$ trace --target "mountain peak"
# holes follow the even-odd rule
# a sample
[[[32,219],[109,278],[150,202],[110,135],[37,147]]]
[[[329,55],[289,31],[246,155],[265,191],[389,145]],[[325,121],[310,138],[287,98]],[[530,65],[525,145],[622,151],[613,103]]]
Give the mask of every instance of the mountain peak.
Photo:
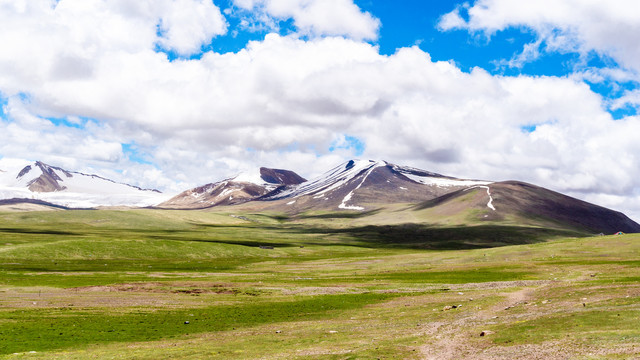
[[[274,184],[287,185],[295,185],[300,184],[307,181],[306,179],[300,176],[296,173],[289,170],[261,167],[260,172],[261,178],[268,183]]]
[[[348,170],[354,167],[378,166],[388,165],[388,162],[387,162],[383,160],[375,160],[367,159],[369,160],[359,159],[351,159],[343,164],[345,168],[345,170]]]
[[[260,167],[261,168],[241,173],[227,180],[228,181],[249,183],[256,185],[269,187],[287,185],[294,185],[302,183],[306,181],[305,179],[294,172],[289,170]]]

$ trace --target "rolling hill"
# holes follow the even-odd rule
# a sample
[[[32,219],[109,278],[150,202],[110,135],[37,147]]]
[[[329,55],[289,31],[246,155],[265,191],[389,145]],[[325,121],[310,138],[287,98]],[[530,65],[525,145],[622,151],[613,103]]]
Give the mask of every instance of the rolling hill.
[[[466,218],[468,222],[477,222],[510,223],[522,225],[529,225],[553,228],[568,228],[591,233],[612,234],[619,231],[633,233],[640,232],[640,225],[632,220],[622,213],[583,201],[531,184],[516,181],[495,182],[488,186],[476,187],[457,191],[435,199],[416,205],[414,210],[425,210],[433,216]]]

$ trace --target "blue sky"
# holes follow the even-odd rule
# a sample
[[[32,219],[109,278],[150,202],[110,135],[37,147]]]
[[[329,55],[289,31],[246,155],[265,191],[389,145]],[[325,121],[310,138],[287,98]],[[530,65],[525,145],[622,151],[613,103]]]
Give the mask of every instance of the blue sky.
[[[353,1],[363,10],[370,13],[381,21],[378,39],[369,42],[380,47],[380,54],[391,55],[401,48],[416,46],[429,53],[434,60],[453,61],[466,72],[474,67],[481,67],[494,74],[509,75],[525,74],[530,75],[562,76],[571,73],[579,60],[577,53],[550,53],[519,68],[500,66],[496,62],[510,58],[521,51],[524,45],[535,40],[535,34],[523,27],[510,28],[488,37],[482,34],[472,34],[463,30],[443,31],[437,28],[442,16],[465,3],[457,0],[430,1],[412,0],[403,0],[399,2],[364,0]],[[226,17],[230,29],[227,34],[213,38],[210,43],[204,45],[201,51],[185,58],[198,58],[207,51],[226,52],[236,52],[244,49],[249,41],[261,41],[272,29],[261,31],[245,31],[239,25],[241,18],[232,14]],[[282,35],[288,35],[297,31],[292,19],[283,19],[278,21],[279,28],[277,32]],[[601,57],[594,53],[589,56],[589,65],[599,67],[605,66],[605,62],[615,62],[611,59]],[[214,2],[223,9],[234,8],[233,2],[228,0]],[[174,52],[167,52],[171,59],[181,58]],[[606,89],[597,88],[599,92],[606,93]]]
[[[61,167],[99,174],[136,185],[174,191],[214,181],[259,166],[289,168],[308,178],[351,158],[382,159],[454,176],[496,180],[517,179],[535,183],[610,207],[628,209],[640,219],[640,117],[640,53],[636,34],[640,32],[640,11],[633,0],[617,0],[612,2],[480,0],[464,1],[292,0],[141,0],[133,2],[106,0],[70,1],[29,0],[0,7],[0,119],[0,157],[45,161]]]
[[[577,71],[588,69],[618,68],[619,64],[607,54],[592,50],[583,55],[577,52],[545,50],[545,42],[541,45],[542,55],[519,66],[509,66],[502,63],[518,55],[527,44],[535,42],[536,32],[524,26],[509,27],[488,35],[482,32],[471,32],[461,29],[444,31],[438,27],[442,16],[456,9],[461,9],[464,16],[464,2],[453,0],[437,1],[404,0],[399,2],[364,0],[358,0],[353,2],[362,10],[370,13],[381,22],[378,38],[369,42],[379,47],[380,54],[393,55],[398,49],[415,46],[430,54],[434,61],[453,61],[462,71],[469,71],[475,67],[480,67],[494,75],[515,76],[519,75],[540,76],[567,76]],[[275,29],[264,29],[260,31],[247,31],[240,25],[242,18],[247,14],[240,12],[231,0],[215,1],[221,9],[236,9],[227,15],[226,19],[229,27],[226,34],[212,38],[210,42],[203,45],[199,52],[185,56],[158,48],[158,51],[165,52],[170,59],[196,59],[211,51],[220,53],[237,52],[245,48],[249,41],[260,41]],[[637,80],[616,81],[608,78],[608,81],[585,81],[593,91],[610,100],[620,97],[625,91],[633,91],[640,86]],[[620,108],[605,107],[616,120],[637,114],[637,106],[627,105]],[[296,28],[293,19],[277,19],[278,28],[274,31],[284,36],[296,33]]]

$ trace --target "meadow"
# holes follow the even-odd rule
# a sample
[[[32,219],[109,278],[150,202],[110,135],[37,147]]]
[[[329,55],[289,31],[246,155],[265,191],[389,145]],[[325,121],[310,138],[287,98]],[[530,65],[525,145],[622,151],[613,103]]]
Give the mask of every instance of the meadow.
[[[281,214],[217,211],[111,210],[0,212],[0,358],[13,359],[438,359],[508,359],[517,358],[562,359],[640,359],[640,235],[594,236],[569,230],[494,224],[451,225],[379,223],[380,214],[334,213],[311,213],[293,217]]]

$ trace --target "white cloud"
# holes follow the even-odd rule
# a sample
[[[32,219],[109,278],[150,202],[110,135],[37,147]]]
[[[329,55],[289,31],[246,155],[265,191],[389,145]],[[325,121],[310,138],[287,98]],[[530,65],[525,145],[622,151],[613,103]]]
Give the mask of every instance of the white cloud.
[[[157,45],[184,55],[200,52],[200,46],[209,43],[212,37],[226,33],[226,23],[218,8],[209,0],[139,0],[134,2],[125,0],[36,0],[22,1],[0,0],[0,41],[4,50],[0,53],[0,65],[5,76],[0,77],[0,85],[3,91],[10,94],[19,91],[14,85],[18,80],[21,84],[36,86],[44,81],[57,80],[81,80],[94,77],[101,61],[108,57],[129,55],[151,50]],[[164,33],[158,35],[158,25]]]
[[[488,36],[511,27],[523,27],[531,29],[537,34],[538,39],[531,44],[519,57],[531,57],[539,48],[543,40],[547,51],[578,52],[585,56],[592,51],[615,59],[620,65],[633,73],[636,81],[640,72],[640,49],[637,45],[637,38],[636,34],[640,33],[640,8],[635,0],[598,1],[594,0],[551,0],[529,1],[495,0],[477,0],[472,6],[460,7],[442,17],[438,27],[443,30],[466,29],[473,32],[485,32]],[[466,11],[468,16],[466,20],[460,15],[460,11]],[[514,60],[517,64],[518,55]]]
[[[633,90],[629,90],[625,91],[623,95],[615,100],[612,105],[612,109],[619,109],[623,108],[628,105],[635,106],[640,111],[640,89],[635,89]]]
[[[451,12],[442,15],[437,25],[438,29],[445,31],[455,29],[463,29],[467,27],[467,24],[460,14],[461,6],[459,6]]]
[[[217,180],[255,166],[286,167],[310,178],[355,155],[353,147],[328,151],[340,136],[349,135],[365,143],[364,158],[384,159],[451,175],[495,180],[518,179],[604,202],[640,213],[640,207],[615,201],[626,196],[637,198],[640,185],[640,146],[636,138],[640,130],[640,118],[632,116],[615,122],[604,109],[604,101],[577,76],[560,77],[494,76],[479,68],[467,74],[450,62],[435,62],[419,47],[405,48],[390,56],[380,55],[377,47],[354,38],[314,37],[308,40],[271,34],[236,53],[204,53],[200,59],[170,62],[164,54],[153,51],[158,41],[156,27],[161,14],[151,12],[151,2],[61,0],[56,8],[52,2],[31,0],[27,2],[0,2],[0,93],[9,100],[3,111],[8,121],[0,121],[0,155],[42,160],[74,170],[98,172],[120,181],[175,191]],[[154,165],[136,164],[123,150],[121,144],[133,144],[153,161]],[[80,128],[52,125],[47,116],[67,117]],[[193,40],[176,40],[176,46],[199,44],[206,36],[195,30]],[[197,11],[200,2],[184,2],[186,12]],[[95,119],[84,123],[77,118]],[[637,94],[628,93],[631,102]]]
[[[208,43],[211,38],[226,33],[227,24],[218,7],[214,5],[211,0],[176,0],[165,3],[161,16],[161,22],[160,29],[166,33],[159,39],[159,43],[165,48],[174,50],[181,54],[187,54],[198,53],[202,44]]]
[[[32,114],[22,101],[15,97],[9,99],[8,104],[4,107],[4,111],[13,122],[0,122],[0,155],[12,157],[27,157],[31,160],[50,160],[61,161],[69,165],[75,165],[79,162],[113,163],[123,158],[120,143],[99,138],[100,132],[90,133],[74,127],[56,126],[50,121]]]
[[[378,36],[378,30],[380,26],[380,21],[367,12],[363,12],[352,0],[234,0],[236,6],[252,12],[251,17],[252,21],[248,22],[246,26],[255,26],[260,23],[270,28],[276,27],[276,20],[293,19],[295,26],[300,34],[312,36],[344,36],[358,40],[376,40]]]

